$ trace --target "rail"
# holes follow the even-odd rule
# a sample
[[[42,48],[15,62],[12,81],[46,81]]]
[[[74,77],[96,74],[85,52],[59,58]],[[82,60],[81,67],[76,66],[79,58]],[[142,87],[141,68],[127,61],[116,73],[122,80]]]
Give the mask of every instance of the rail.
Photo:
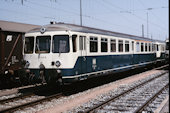
[[[55,95],[48,96],[44,98],[30,102],[20,105],[16,106],[6,109],[0,111],[0,113],[8,113],[13,112],[19,109],[22,109],[26,107],[35,105],[41,102],[42,102],[55,98],[59,98],[63,96],[62,93],[57,93],[59,94],[53,94]]]
[[[167,85],[160,90],[147,101],[140,107],[134,112],[137,113],[142,113],[143,110],[144,112],[144,110],[149,104],[150,103],[157,97],[159,97],[157,96],[161,94],[159,93],[162,93],[166,87],[167,88],[169,86],[169,82]]]
[[[6,99],[2,100],[0,100],[0,104],[12,101],[19,99],[20,99],[28,97],[35,95],[36,94],[30,93],[26,93],[28,94],[22,94],[18,96]]]
[[[85,113],[91,113],[96,110],[101,108],[106,105],[110,102],[116,99],[117,99],[125,94],[126,94],[139,87],[157,78],[158,78],[167,73],[168,72],[165,72],[155,77],[144,82],[140,84],[125,91],[120,94],[119,94],[116,96],[115,96],[112,98],[108,100],[97,105],[93,107],[88,110],[85,111]]]

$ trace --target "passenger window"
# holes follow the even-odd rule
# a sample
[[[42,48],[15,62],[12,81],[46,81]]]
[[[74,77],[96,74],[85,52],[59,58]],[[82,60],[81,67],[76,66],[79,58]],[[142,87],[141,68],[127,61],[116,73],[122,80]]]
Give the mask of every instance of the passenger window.
[[[119,40],[119,52],[123,52],[123,40]]]
[[[125,52],[129,52],[129,41],[125,41]]]
[[[149,43],[149,53],[151,50],[151,43]]]
[[[164,45],[161,45],[161,51],[164,51]]]
[[[111,52],[116,52],[116,40],[111,40]]]
[[[157,51],[159,51],[159,45],[157,43]]]
[[[136,52],[140,52],[140,48],[139,43],[138,41],[136,44]]]
[[[148,46],[146,42],[145,44],[145,52],[149,51],[148,50]]]
[[[84,37],[80,36],[79,41],[79,49],[82,50],[83,50],[83,38]]]
[[[86,50],[86,37],[84,36],[80,36],[79,41],[79,49],[82,50]]]
[[[155,43],[154,45],[154,51],[158,50],[157,49],[157,47]]]
[[[154,51],[154,44],[152,42],[152,51]]]
[[[144,43],[141,43],[141,52],[145,51],[144,50]]]
[[[165,51],[165,46],[163,44],[163,51]]]
[[[166,50],[169,50],[169,41],[167,41],[165,47]]]
[[[98,41],[97,37],[90,37],[90,52],[97,52],[98,50]]]
[[[106,38],[102,38],[101,41],[101,52],[107,52],[107,39]]]
[[[134,41],[132,41],[132,51],[134,51]]]
[[[156,45],[155,43],[153,47],[155,48],[153,48],[155,52],[156,50]]]
[[[73,35],[72,38],[73,50],[73,52],[76,52],[77,50],[77,44],[76,43],[77,35]]]

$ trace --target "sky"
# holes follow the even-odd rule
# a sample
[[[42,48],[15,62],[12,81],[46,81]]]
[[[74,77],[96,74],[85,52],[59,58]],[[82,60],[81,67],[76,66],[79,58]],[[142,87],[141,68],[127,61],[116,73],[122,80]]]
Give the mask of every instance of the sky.
[[[133,35],[142,36],[142,24],[144,27],[144,36],[150,38],[158,40],[164,40],[169,37],[169,0],[82,0],[82,25],[85,26],[102,29],[117,32],[129,34]],[[0,20],[24,23],[30,24],[41,25],[47,25],[52,21],[68,23],[80,25],[80,0],[23,0],[23,5],[21,0],[0,0]]]

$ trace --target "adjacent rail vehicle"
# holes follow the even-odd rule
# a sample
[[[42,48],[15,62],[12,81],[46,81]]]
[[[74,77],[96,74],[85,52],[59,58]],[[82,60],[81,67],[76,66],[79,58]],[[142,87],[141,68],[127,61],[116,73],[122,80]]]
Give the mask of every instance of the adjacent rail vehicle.
[[[27,80],[32,84],[40,82],[55,83],[55,82],[62,83],[68,83],[76,81],[83,80],[93,77],[100,76],[104,74],[113,73],[132,69],[148,65],[156,64],[158,62],[165,62],[165,42],[161,41],[154,40],[142,37],[125,34],[114,32],[98,29],[70,24],[60,23],[56,23],[54,22],[48,25],[34,29],[29,32],[25,34],[23,55],[24,53],[24,60],[26,61],[25,70],[25,75],[23,76],[23,80]]]
[[[16,85],[19,81],[20,80],[19,77],[21,75],[19,70],[22,70],[23,66],[23,45],[23,40],[25,32],[26,32],[34,28],[36,28],[39,26],[33,25],[20,23],[4,21],[0,20],[0,88],[7,87],[13,84],[14,85]]]

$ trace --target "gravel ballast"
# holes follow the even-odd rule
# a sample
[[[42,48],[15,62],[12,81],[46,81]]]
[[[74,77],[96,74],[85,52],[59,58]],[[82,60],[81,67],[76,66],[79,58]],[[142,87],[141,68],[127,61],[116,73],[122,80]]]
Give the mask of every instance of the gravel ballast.
[[[98,100],[98,98],[105,99],[110,96],[105,96],[106,94],[109,95],[113,95],[116,93],[111,93],[112,90],[112,92],[117,91],[118,94],[128,86],[132,86],[138,83],[135,81],[141,82],[152,77],[164,72],[165,71],[159,70],[151,70],[153,71],[149,71],[126,78],[121,80],[115,81],[111,83],[101,86],[84,91],[67,97],[62,97],[58,99],[52,99],[51,101],[42,103],[33,107],[24,109],[22,110],[16,111],[16,113],[24,112],[25,113],[35,113],[33,112],[45,113],[50,112],[48,113],[66,112],[64,113],[71,112],[75,112],[79,110],[83,106],[87,107],[90,105],[91,101]]]

